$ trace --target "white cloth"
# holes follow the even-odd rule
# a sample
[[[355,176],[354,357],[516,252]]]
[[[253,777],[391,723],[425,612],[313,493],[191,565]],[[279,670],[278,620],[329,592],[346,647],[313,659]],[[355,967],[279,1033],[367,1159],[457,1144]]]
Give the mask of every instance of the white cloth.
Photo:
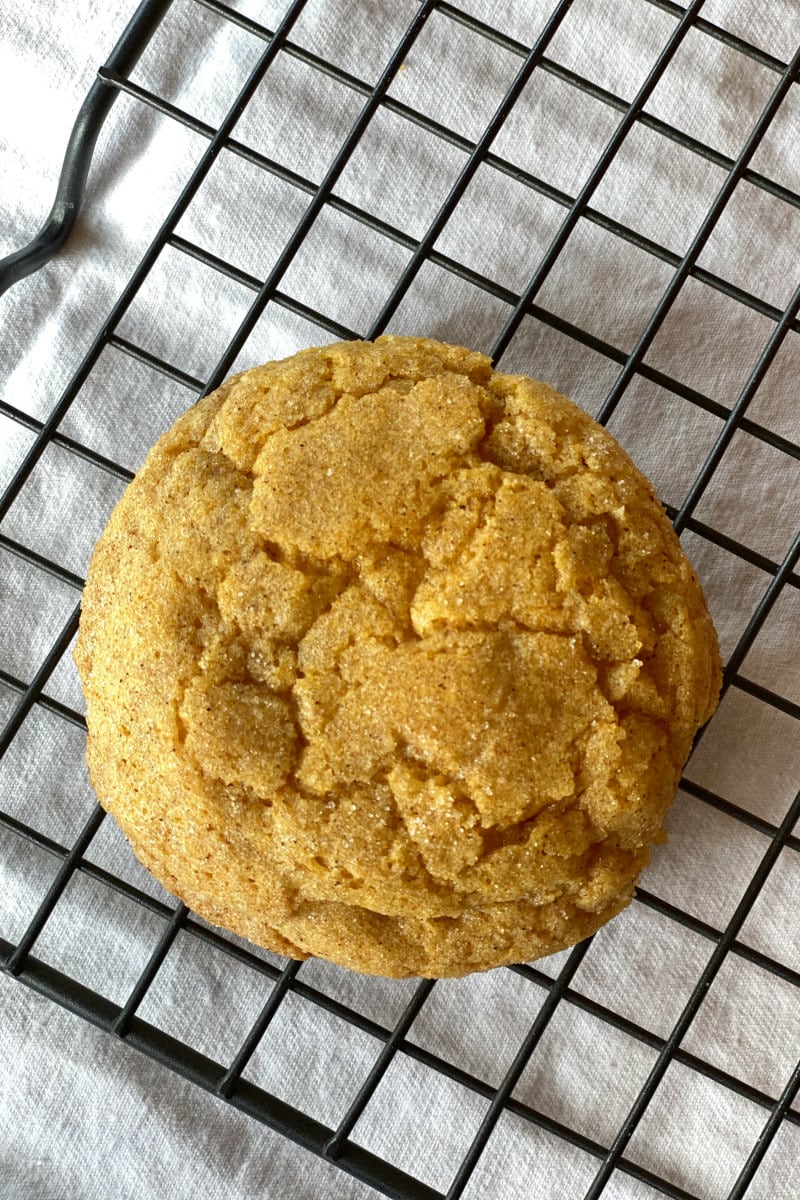
[[[174,1200],[259,1197],[365,1199],[374,1192],[4,977],[0,982],[0,1196],[5,1200]],[[47,418],[207,142],[124,95],[100,137],[82,218],[61,256],[2,298],[2,399],[40,421]],[[0,253],[19,247],[44,219],[76,107],[133,9],[133,0],[6,0],[0,32]],[[514,1094],[605,1146],[613,1139],[657,1052],[571,1003],[562,1001]],[[629,1146],[628,1157],[705,1199],[725,1196],[769,1113],[684,1063],[673,1063]],[[668,1035],[713,945],[638,902],[595,939],[573,988],[662,1037]],[[736,956],[729,956],[683,1043],[684,1050],[777,1098],[800,1052],[800,1006],[794,985]],[[445,1191],[487,1102],[401,1054],[356,1128],[354,1139]],[[628,352],[671,276],[672,266],[583,219],[542,290],[537,303]],[[120,334],[202,380],[213,368],[253,294],[170,248],[164,251],[119,327]],[[290,994],[245,1074],[321,1120],[336,1125],[380,1047],[377,1041]],[[765,835],[681,793],[643,886],[723,930],[768,843]],[[800,723],[733,687],[688,769],[688,777],[764,819],[778,824],[796,791]],[[681,255],[724,177],[724,169],[637,124],[593,200],[593,206]],[[416,238],[425,231],[466,155],[395,113],[381,108],[334,191]],[[779,76],[705,33],[691,31],[647,109],[727,155],[736,156]],[[178,228],[181,235],[263,279],[305,208],[309,197],[226,151],[218,160]],[[498,1083],[546,993],[533,983],[503,971],[437,985],[409,1037],[490,1083]],[[409,53],[390,94],[475,140],[520,66],[520,59],[438,13]],[[729,409],[775,324],[697,279],[683,290],[646,361]],[[363,103],[363,96],[281,54],[234,133],[238,139],[318,182]],[[140,1014],[226,1063],[267,995],[264,981],[181,933]],[[366,331],[407,260],[409,251],[326,206],[279,287],[356,331]],[[505,174],[483,165],[438,243],[439,250],[511,289],[522,288],[566,211]],[[188,0],[177,0],[133,77],[216,126],[264,44]],[[35,954],[121,1002],[161,931],[159,921],[79,874],[35,947]],[[574,195],[619,120],[618,111],[538,70],[495,144],[494,152]],[[80,574],[122,484],[57,445],[50,446],[1,526],[3,533]],[[191,392],[113,349],[104,351],[60,429],[133,470],[154,438],[192,399]],[[696,517],[779,562],[798,526],[798,461],[746,432],[738,432],[698,508]],[[91,810],[80,731],[37,707],[0,765],[3,808],[68,845]],[[639,0],[578,0],[547,54],[625,99],[631,99],[675,25],[675,17]],[[700,260],[703,267],[781,308],[796,285],[800,209],[742,182]],[[610,424],[668,502],[679,504],[722,426],[719,418],[637,376]],[[466,1195],[540,1200],[583,1195],[599,1160],[508,1114],[501,1118]],[[309,4],[291,39],[372,83],[417,7],[409,0],[321,0]],[[2,668],[27,682],[76,602],[74,590],[0,549]],[[509,311],[500,300],[430,263],[423,268],[389,327],[489,348]],[[618,366],[539,321],[526,319],[501,364],[543,377],[597,412]],[[725,655],[733,648],[770,576],[690,531],[683,539],[707,590]],[[800,860],[794,848],[782,852],[741,938],[796,970],[800,965]],[[18,938],[55,873],[57,861],[0,828],[0,936]],[[798,703],[798,589],[786,587],[742,668],[746,676]],[[708,0],[702,14],[786,61],[798,41],[797,0]],[[800,341],[793,331],[749,409],[750,420],[800,441],[796,386]],[[314,962],[299,975],[390,1027],[414,985],[366,979]],[[753,169],[800,191],[800,93],[795,86],[754,160]],[[238,360],[250,364],[328,339],[317,327],[271,303]],[[748,1194],[748,1200],[789,1200],[799,1194],[800,1129],[784,1123]],[[530,46],[552,1],[470,0],[469,10]],[[88,856],[161,896],[107,819]],[[0,415],[0,473],[8,481],[34,434]],[[79,709],[82,698],[68,657],[48,682],[46,693]],[[657,1193],[619,1172],[603,1194],[614,1200],[642,1200]],[[249,0],[238,7],[269,25],[281,17],[279,0]],[[0,685],[4,715],[16,697]],[[562,956],[539,965],[554,975]]]

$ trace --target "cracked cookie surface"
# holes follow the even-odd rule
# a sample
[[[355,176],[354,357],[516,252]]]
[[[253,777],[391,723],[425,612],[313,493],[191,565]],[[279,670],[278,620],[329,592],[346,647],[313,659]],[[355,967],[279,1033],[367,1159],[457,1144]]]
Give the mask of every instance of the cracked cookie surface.
[[[325,957],[357,970],[388,975],[455,976],[557,951],[589,935],[627,904],[672,800],[695,732],[714,710],[720,686],[720,655],[701,589],[650,486],[609,434],[547,385],[493,371],[486,356],[429,340],[393,336],[309,350],[234,377],[187,413],[158,441],[111,517],[90,564],[76,657],[87,700],[89,771],[100,801],[116,817],[141,860],[164,885],[206,918],[283,955]]]

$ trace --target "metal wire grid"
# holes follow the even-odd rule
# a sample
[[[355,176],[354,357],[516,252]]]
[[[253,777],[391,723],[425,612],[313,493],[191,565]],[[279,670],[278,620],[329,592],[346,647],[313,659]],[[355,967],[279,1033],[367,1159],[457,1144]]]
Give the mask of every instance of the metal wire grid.
[[[724,668],[724,691],[734,687],[798,720],[799,706],[741,674],[742,663],[784,588],[799,588],[800,536],[779,563],[696,518],[695,511],[736,431],[740,430],[799,460],[800,446],[747,416],[748,407],[789,331],[800,332],[800,287],[783,311],[696,264],[738,182],[743,179],[798,209],[800,195],[751,168],[750,162],[800,71],[800,48],[787,64],[701,17],[702,0],[683,8],[669,0],[645,0],[676,20],[671,35],[631,104],[547,57],[548,46],[574,1],[560,0],[531,48],[448,3],[423,0],[374,87],[289,39],[306,0],[294,0],[277,29],[270,29],[216,0],[195,1],[263,41],[263,52],[223,121],[215,128],[130,80],[111,63],[98,72],[104,88],[124,92],[208,139],[208,146],[57,405],[44,422],[2,402],[0,413],[32,431],[36,437],[0,502],[0,520],[6,516],[46,448],[54,444],[127,482],[132,476],[124,467],[59,431],[60,424],[106,347],[111,346],[202,395],[221,384],[268,303],[280,305],[336,337],[375,337],[385,329],[424,263],[432,263],[504,302],[511,311],[491,351],[496,359],[506,350],[526,314],[611,360],[620,368],[598,416],[606,423],[636,375],[725,420],[716,440],[680,506],[669,511],[677,531],[690,530],[771,576]],[[446,1193],[448,1200],[461,1196],[501,1114],[510,1112],[592,1155],[598,1168],[585,1200],[597,1199],[618,1170],[677,1200],[691,1200],[693,1194],[626,1158],[626,1149],[669,1065],[678,1062],[764,1109],[763,1129],[729,1193],[729,1200],[744,1196],[783,1121],[800,1126],[800,1111],[792,1107],[800,1085],[800,1064],[776,1098],[680,1047],[725,959],[737,955],[799,989],[800,973],[737,938],[783,848],[800,851],[800,838],[792,832],[800,815],[799,794],[778,826],[688,780],[682,780],[683,791],[767,836],[769,845],[724,931],[640,888],[637,901],[706,939],[715,946],[669,1036],[661,1037],[575,990],[571,983],[591,943],[575,946],[555,980],[531,965],[509,968],[547,995],[505,1076],[496,1088],[407,1039],[434,985],[423,980],[394,1027],[387,1028],[303,981],[298,962],[279,968],[195,921],[182,904],[173,909],[84,857],[105,816],[98,806],[72,846],[66,846],[2,810],[0,825],[60,860],[60,868],[27,929],[15,944],[0,939],[3,970],[391,1197],[435,1198],[442,1194],[352,1141],[350,1135],[394,1059],[400,1052],[490,1101],[482,1122]],[[512,1092],[560,1003],[565,1000],[657,1052],[650,1073],[612,1143],[605,1146],[513,1097]],[[293,993],[384,1043],[339,1127],[330,1128],[243,1078],[243,1073],[287,994]],[[117,327],[165,246],[192,257],[255,293],[246,315],[208,378],[201,380],[116,333]],[[585,219],[670,265],[672,279],[630,354],[558,316],[535,301],[579,219]],[[263,976],[269,993],[262,1009],[231,1063],[218,1063],[136,1015],[181,929]],[[726,179],[682,257],[591,207],[592,198],[635,122],[727,171]],[[462,150],[468,159],[424,236],[419,240],[334,194],[337,181],[380,105]],[[164,919],[162,935],[125,1003],[118,1005],[34,957],[35,945],[76,871]],[[365,98],[363,107],[320,184],[314,182],[234,139],[233,128],[278,54],[290,54]],[[265,280],[241,270],[174,232],[223,147],[313,198]],[[397,72],[433,10],[518,56],[520,69],[480,139],[472,141],[386,94]],[[775,90],[735,160],[645,112],[645,105],[690,29],[720,41],[775,73]],[[517,294],[433,248],[480,165],[488,165],[564,207],[564,221],[524,290]],[[642,361],[689,276],[770,319],[775,325],[740,394],[730,409]],[[324,205],[337,210],[412,253],[389,298],[366,330],[351,330],[281,291],[281,281]],[[535,70],[548,72],[624,115],[579,193],[571,196],[492,152],[492,143]],[[20,697],[0,736],[2,758],[34,705],[83,730],[84,717],[44,690],[77,629],[78,604],[29,682],[0,670],[0,682]],[[83,580],[56,562],[0,532],[0,547],[77,590]],[[146,0],[138,15],[160,20],[170,5]]]

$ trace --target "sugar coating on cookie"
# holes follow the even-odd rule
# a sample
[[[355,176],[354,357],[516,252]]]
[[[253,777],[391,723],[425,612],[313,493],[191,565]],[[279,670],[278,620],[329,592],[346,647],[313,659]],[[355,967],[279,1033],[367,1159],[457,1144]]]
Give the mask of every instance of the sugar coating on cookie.
[[[89,570],[76,657],[87,700],[89,772],[101,802],[118,820],[139,858],[165,886],[206,918],[283,955],[322,956],[357,970],[392,976],[453,976],[555,952],[589,935],[628,903],[675,792],[695,732],[714,710],[721,684],[718,646],[700,586],[650,485],[607,431],[544,383],[494,372],[487,356],[425,339],[392,336],[311,349],[236,376],[186,414],[156,444],[111,517]]]

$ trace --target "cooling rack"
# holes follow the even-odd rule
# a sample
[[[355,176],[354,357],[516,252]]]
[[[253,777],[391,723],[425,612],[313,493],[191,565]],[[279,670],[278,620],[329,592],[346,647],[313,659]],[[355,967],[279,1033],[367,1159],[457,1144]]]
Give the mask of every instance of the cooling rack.
[[[80,576],[13,519],[16,507],[45,456],[56,452],[91,466],[120,486],[132,477],[130,466],[68,431],[70,412],[97,379],[102,392],[106,354],[176,389],[183,405],[214,389],[239,362],[265,317],[279,310],[308,332],[307,339],[373,337],[398,323],[424,272],[458,280],[498,313],[487,349],[506,365],[531,321],[556,343],[579,345],[605,383],[593,409],[622,441],[648,412],[647,386],[682,412],[700,413],[710,429],[667,507],[676,529],[700,558],[713,553],[745,571],[727,590],[738,619],[725,645],[724,699],[719,716],[700,734],[678,801],[725,829],[728,847],[748,838],[747,853],[731,856],[739,872],[726,903],[703,913],[683,901],[667,870],[639,890],[633,908],[653,923],[653,940],[676,936],[683,982],[667,1005],[670,1019],[656,1030],[649,1021],[643,994],[632,1006],[613,978],[622,972],[616,940],[625,934],[604,933],[536,966],[521,964],[494,975],[524,1019],[490,1079],[457,1039],[451,1055],[426,1033],[438,996],[457,997],[447,1020],[469,1040],[459,995],[427,980],[396,988],[387,1007],[364,1005],[316,965],[281,961],[209,927],[144,879],[93,853],[109,823],[98,806],[74,837],[37,824],[35,804],[16,803],[19,782],[6,774],[0,821],[8,846],[36,850],[19,885],[36,899],[14,936],[0,939],[2,970],[246,1114],[393,1198],[500,1194],[491,1172],[517,1173],[522,1195],[551,1195],[528,1181],[543,1156],[556,1163],[562,1144],[577,1152],[583,1167],[557,1194],[588,1199],[618,1194],[619,1180],[645,1186],[642,1194],[704,1200],[707,1195],[796,1197],[800,1180],[765,1173],[771,1151],[800,1127],[800,1029],[780,1021],[761,1036],[781,1049],[769,1079],[753,1070],[753,1043],[726,1058],[702,1053],[704,1043],[693,1039],[711,995],[735,1004],[735,979],[743,971],[788,996],[786,1012],[799,1007],[800,967],[796,949],[748,935],[755,915],[779,875],[797,897],[800,794],[749,803],[736,774],[759,779],[758,758],[770,752],[765,723],[775,713],[783,744],[795,738],[800,709],[791,684],[798,645],[783,642],[784,674],[758,674],[764,632],[783,609],[793,613],[800,537],[753,546],[713,502],[742,437],[791,464],[800,460],[800,446],[759,400],[770,372],[800,331],[800,287],[779,304],[707,265],[707,253],[746,184],[756,196],[800,210],[800,194],[759,161],[800,74],[800,48],[783,58],[704,15],[703,1],[640,0],[641,20],[651,11],[663,19],[664,38],[631,99],[608,89],[550,54],[562,28],[582,5],[561,0],[529,21],[536,34],[528,44],[469,10],[434,0],[394,7],[404,18],[380,72],[368,80],[295,37],[306,3],[295,0],[271,27],[220,0],[187,0],[214,21],[233,25],[253,42],[253,67],[226,110],[211,121],[133,77],[137,63],[174,8],[171,0],[144,0],[91,88],[67,152],[51,217],[32,245],[0,264],[0,290],[30,274],[64,244],[78,213],[95,142],[116,98],[202,138],[206,146],[59,400],[43,419],[4,401],[0,415],[31,436],[0,501],[0,554],[21,564],[39,588],[55,582],[74,602],[59,631],[28,677],[0,668],[0,687],[13,701],[0,737],[0,757],[9,762],[39,713],[82,736],[86,724],[80,711],[50,687],[77,631]],[[201,370],[126,333],[126,315],[144,299],[166,251],[235,286],[248,295],[236,328],[225,330],[223,349]],[[184,221],[222,156],[232,156],[302,200],[269,269],[263,273],[186,235]],[[690,156],[715,182],[690,236],[679,250],[642,232],[598,202],[635,135],[650,137],[676,155]],[[629,345],[595,322],[585,307],[575,319],[552,301],[552,283],[571,247],[587,228],[664,271],[657,302],[650,305]],[[768,83],[737,144],[723,148],[659,114],[653,101],[677,57],[693,42],[714,43],[733,63],[754,64]],[[448,237],[477,179],[492,171],[533,203],[546,199],[558,220],[514,286],[448,252]],[[379,301],[369,297],[356,328],[291,288],[292,266],[332,213],[403,255],[391,288]],[[569,190],[526,168],[503,150],[505,133],[531,83],[546,79],[560,87],[570,103],[589,102],[610,117],[609,135]],[[289,58],[348,98],[342,136],[317,170],[311,152],[285,157],[255,148],[239,130],[269,75]],[[736,392],[714,395],[651,354],[688,290],[698,284],[732,311],[757,315],[760,335]],[[403,99],[397,84],[435,21],[439,38],[466,32],[478,58],[484,49],[514,64],[490,116],[458,127]],[[378,117],[415,129],[454,167],[439,201],[416,230],[347,197],[346,174],[356,160],[368,177]],[[178,956],[200,951],[247,978],[261,1005],[228,1051],[225,1037],[203,1048],[156,1018],[152,1002]],[[714,1095],[724,1140],[725,1115],[741,1102],[748,1109],[748,1150],[711,1184],[698,1167],[695,1191],[685,1174],[647,1158],[640,1136],[667,1095],[692,1096],[692,1080],[703,1079],[709,1091],[699,1123],[714,1124]],[[473,1099],[465,1136],[445,1170],[415,1169],[421,1148],[400,1157],[384,1138],[361,1134],[377,1098],[410,1062],[434,1097],[428,1118],[437,1118],[449,1092]],[[152,944],[123,998],[105,995],[101,979],[90,987],[56,951],[75,882],[91,886],[98,930],[116,919],[114,904],[138,910],[148,923]],[[618,1116],[603,1137],[585,1114],[564,1111],[547,1099],[556,1088],[552,1030],[578,1012],[611,1048],[609,1062],[637,1064]],[[336,1116],[323,1120],[312,1089],[319,1084],[312,1052],[295,1039],[296,1078],[290,1093],[263,1062],[277,1031],[292,1030],[293,1005],[339,1032],[341,1056],[323,1070],[339,1070],[355,1036],[367,1047]],[[737,760],[715,776],[703,751],[734,711],[752,738],[756,768]],[[502,1163],[497,1132],[511,1121],[544,1139],[533,1142],[527,1159]],[[723,358],[728,334],[713,321],[705,332]],[[592,986],[591,962],[609,968],[606,990]],[[493,1014],[484,1010],[468,1017],[488,1037]],[[684,444],[659,442],[660,453],[689,455]],[[415,1130],[419,1144],[431,1139],[425,1127]]]

